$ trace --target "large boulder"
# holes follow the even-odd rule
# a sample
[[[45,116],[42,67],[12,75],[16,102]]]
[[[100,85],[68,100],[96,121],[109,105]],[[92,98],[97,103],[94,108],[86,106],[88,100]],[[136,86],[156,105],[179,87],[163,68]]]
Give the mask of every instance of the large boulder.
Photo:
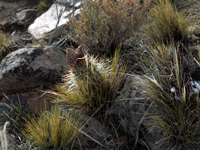
[[[82,5],[82,0],[72,0],[74,1],[68,0],[57,0],[49,9],[48,11],[44,13],[34,21],[34,23],[29,26],[28,31],[36,38],[42,38],[46,36],[46,34],[50,32],[55,29],[55,28],[57,24],[57,27],[61,26],[67,23],[68,21],[68,16],[74,14],[75,17],[79,14],[81,5]],[[58,16],[60,16],[60,17],[58,20]],[[64,28],[65,26],[67,30],[67,28],[65,25]],[[59,22],[57,21],[59,20]],[[64,33],[64,30],[63,31]]]
[[[6,56],[2,61],[0,65],[0,96],[2,96],[2,93],[15,92],[24,92],[28,90],[29,89],[37,88],[38,87],[42,84],[44,85],[48,85],[55,82],[60,78],[61,78],[64,72],[64,69],[67,63],[66,64],[65,52],[58,48],[52,47],[47,47],[43,48],[37,47],[28,47],[30,48],[26,48],[20,49]]]

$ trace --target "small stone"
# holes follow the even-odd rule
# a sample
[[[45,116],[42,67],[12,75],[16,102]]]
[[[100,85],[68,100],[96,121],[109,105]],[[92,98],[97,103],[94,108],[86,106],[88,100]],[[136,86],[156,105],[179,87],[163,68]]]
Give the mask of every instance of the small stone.
[[[27,10],[23,10],[18,13],[16,13],[17,19],[21,21],[27,20],[31,19],[32,16],[36,15],[36,13],[35,9],[25,9]]]

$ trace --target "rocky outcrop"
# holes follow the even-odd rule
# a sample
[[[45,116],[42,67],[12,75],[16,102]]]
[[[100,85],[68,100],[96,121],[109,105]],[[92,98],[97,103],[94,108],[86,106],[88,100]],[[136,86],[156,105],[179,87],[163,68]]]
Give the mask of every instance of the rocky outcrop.
[[[26,48],[20,49],[6,56],[2,61],[0,65],[0,96],[2,96],[2,93],[15,92],[19,92],[19,93],[27,91],[28,89],[32,89],[38,87],[42,84],[44,85],[48,85],[57,81],[58,81],[58,79],[62,77],[66,63],[65,53],[60,49],[53,47],[47,47],[43,48],[37,47],[28,47],[30,48]]]
[[[68,17],[73,14],[74,14],[75,17],[79,14],[81,5],[82,5],[82,1],[80,0],[76,0],[72,1],[68,0],[57,0],[49,9],[48,11],[44,13],[39,17],[35,19],[34,23],[29,26],[28,31],[36,38],[41,38],[46,36],[46,34],[53,30],[57,27],[64,25],[68,21]],[[62,34],[64,31],[63,29],[63,31]],[[59,23],[58,21],[59,19]],[[67,27],[66,28],[67,30]]]

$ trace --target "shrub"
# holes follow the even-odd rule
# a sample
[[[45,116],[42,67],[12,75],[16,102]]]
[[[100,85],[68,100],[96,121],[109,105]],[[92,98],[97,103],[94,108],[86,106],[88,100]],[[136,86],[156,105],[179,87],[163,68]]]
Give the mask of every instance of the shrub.
[[[150,11],[148,15],[151,22],[144,26],[144,28],[147,38],[154,44],[158,44],[156,43],[163,44],[161,43],[167,44],[181,42],[186,42],[189,33],[188,32],[189,20],[187,20],[185,15],[182,13],[177,11],[176,7],[172,5],[169,1],[170,0],[157,0],[156,4]]]
[[[155,122],[155,127],[159,130],[163,138],[163,143],[165,148],[176,149],[194,149],[200,146],[199,142],[200,136],[200,106],[199,89],[197,89],[197,93],[194,88],[196,78],[198,82],[199,80],[200,71],[196,71],[195,67],[199,68],[199,58],[197,54],[195,59],[189,57],[189,55],[186,56],[181,53],[178,48],[172,46],[168,47],[159,45],[157,49],[152,49],[143,57],[144,61],[143,68],[147,68],[145,78],[139,78],[139,84],[144,88],[147,93],[147,97],[151,99],[155,104],[157,106],[156,111],[160,111],[151,119]],[[193,76],[193,72],[196,72],[195,76]],[[186,68],[192,68],[189,70]]]
[[[141,5],[139,1],[127,0],[119,0],[115,1],[111,0],[87,0],[83,7],[80,14],[80,20],[75,20],[77,19],[70,18],[69,23],[68,23],[72,31],[71,38],[72,40],[77,41],[79,45],[82,44],[88,48],[92,53],[99,54],[113,55],[116,48],[118,48],[119,44],[122,43],[131,36],[133,36],[133,30],[136,30],[140,25],[142,19],[148,7],[148,2],[145,0]]]
[[[119,51],[117,51],[111,62],[110,60],[104,60],[99,61],[92,56],[85,56],[85,63],[77,67],[71,69],[63,78],[64,84],[59,84],[56,88],[57,92],[53,92],[57,96],[56,101],[61,102],[66,102],[77,107],[83,109],[81,110],[86,111],[89,113],[95,113],[98,109],[100,114],[104,109],[107,105],[105,104],[113,99],[118,88],[123,79],[126,68],[123,64],[120,67],[119,60]]]
[[[34,117],[32,118],[28,118],[31,120],[26,120],[25,128],[27,129],[23,130],[22,131],[23,135],[28,139],[36,146],[42,149],[45,148],[49,149],[49,148],[53,147],[55,149],[64,148],[70,145],[78,134],[80,129],[81,129],[81,126],[79,122],[79,116],[68,115],[64,115],[58,107],[57,107],[49,112],[43,112],[38,118]]]

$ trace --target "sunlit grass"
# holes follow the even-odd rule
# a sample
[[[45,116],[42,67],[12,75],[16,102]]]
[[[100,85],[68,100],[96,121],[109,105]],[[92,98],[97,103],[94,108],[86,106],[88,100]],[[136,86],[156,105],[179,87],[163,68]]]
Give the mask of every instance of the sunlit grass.
[[[115,54],[111,61],[107,59],[108,60],[102,60],[100,61],[93,57],[94,56],[85,57],[85,64],[82,65],[76,68],[71,69],[68,74],[64,75],[64,83],[57,86],[56,89],[58,92],[53,93],[57,96],[56,101],[61,102],[66,102],[71,105],[75,106],[83,110],[93,114],[95,112],[100,109],[100,112],[103,112],[103,109],[107,106],[109,101],[112,101],[119,86],[122,82],[126,69],[125,65],[119,63],[119,49]]]
[[[65,148],[70,145],[77,136],[79,132],[79,131],[82,127],[79,122],[79,116],[73,115],[64,115],[64,112],[60,112],[62,111],[56,106],[49,112],[42,112],[38,118],[34,117],[27,120],[26,121],[25,127],[26,129],[22,131],[22,132],[25,137],[33,142],[34,146],[41,148],[40,149],[53,147],[54,149]]]
[[[149,17],[150,23],[144,26],[144,29],[148,39],[150,40],[150,43],[155,44],[159,43],[160,44],[164,43],[165,44],[175,43],[180,42],[185,42],[187,39],[189,33],[188,32],[189,20],[187,20],[185,15],[183,14],[185,13],[178,12],[175,6],[168,1],[170,0],[157,0],[155,5],[150,11],[148,15]]]

